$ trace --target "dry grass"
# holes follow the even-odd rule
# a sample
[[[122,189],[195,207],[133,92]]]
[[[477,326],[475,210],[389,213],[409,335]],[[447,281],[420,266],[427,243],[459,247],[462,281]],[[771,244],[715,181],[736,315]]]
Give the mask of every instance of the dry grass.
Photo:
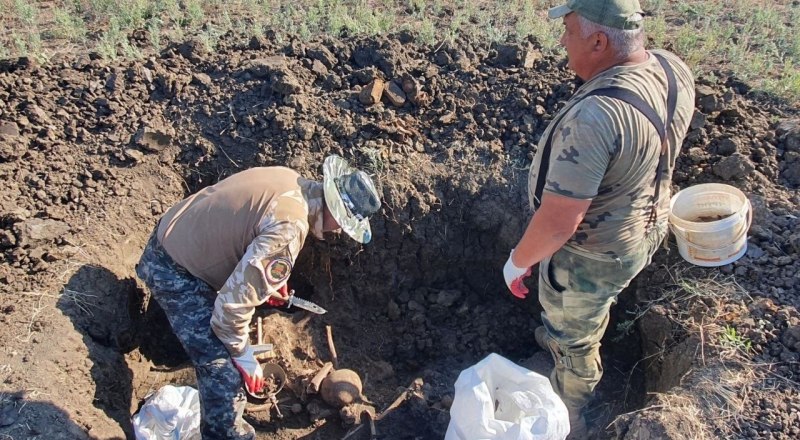
[[[683,329],[690,333],[696,333],[702,338],[717,337],[725,332],[724,323],[729,322],[741,314],[741,305],[752,300],[747,291],[735,281],[735,277],[715,271],[707,271],[682,263],[677,263],[671,266],[662,266],[655,269],[654,273],[667,274],[667,278],[663,283],[663,287],[654,298],[643,301],[633,310],[627,312],[633,317],[618,324],[617,329],[623,333],[620,337],[633,330],[635,323],[656,306],[667,306],[671,308],[670,318]],[[711,315],[699,312],[698,309],[706,309]]]
[[[683,435],[686,439],[700,440],[722,438],[732,438],[739,429],[741,422],[746,420],[745,410],[751,402],[749,398],[752,390],[761,388],[769,374],[768,369],[746,362],[725,360],[718,358],[704,368],[693,371],[687,375],[685,383],[667,393],[654,394],[649,406],[636,411],[618,416],[610,425],[615,425],[634,415],[646,413],[648,419],[662,426],[672,435]]]
[[[21,295],[35,298],[34,304],[31,307],[31,311],[25,322],[25,333],[17,336],[17,339],[27,344],[32,339],[33,335],[41,330],[42,320],[52,315],[52,311],[50,314],[45,314],[45,311],[52,307],[52,299],[54,296],[39,292],[22,292]]]
[[[670,433],[692,433],[692,439],[730,438],[739,431],[742,421],[755,422],[747,418],[748,409],[752,404],[751,396],[757,392],[763,392],[778,379],[795,386],[800,385],[773,372],[774,365],[753,363],[754,351],[748,339],[735,329],[749,312],[746,305],[752,303],[752,299],[732,276],[679,263],[655,272],[665,273],[665,289],[655,298],[644,303],[634,314],[636,320],[656,306],[671,306],[669,316],[676,328],[686,336],[698,336],[701,342],[696,363],[700,368],[691,370],[684,376],[681,385],[666,393],[654,394],[650,406],[617,418],[611,425],[619,423],[633,414],[646,412],[649,419],[655,418],[662,427],[681,426]]]
[[[12,367],[8,364],[0,364],[0,378],[3,378],[0,382],[5,383],[7,379],[11,376],[12,371]],[[7,400],[4,399],[8,398],[8,393],[0,393],[0,406]]]
[[[671,272],[674,288],[670,291],[673,299],[680,304],[679,310],[684,310],[675,315],[674,319],[687,333],[699,336],[701,341],[701,360],[705,365],[707,349],[716,354],[722,359],[735,360],[746,360],[752,353],[751,343],[735,327],[740,317],[747,312],[745,304],[752,303],[752,299],[746,290],[738,284],[733,276],[725,275],[718,272],[704,273],[697,278],[690,275],[692,268],[681,265]]]
[[[730,434],[734,428],[738,429],[744,410],[749,402],[749,396],[751,389],[757,386],[766,376],[765,372],[743,362],[726,362],[721,360],[696,372],[689,388],[693,393],[693,398],[700,401],[704,419],[725,433]]]
[[[668,421],[674,415],[674,420],[680,420],[683,424],[680,432],[694,433],[696,439],[724,438],[732,438],[740,431],[742,422],[757,424],[757,420],[748,418],[746,409],[752,405],[754,393],[768,391],[775,386],[775,380],[782,380],[795,386],[800,385],[786,378],[775,375],[772,371],[773,365],[753,363],[739,357],[733,360],[719,357],[709,362],[704,368],[693,371],[687,376],[685,383],[668,393],[654,395],[654,404],[636,412],[642,412],[654,409],[658,411],[660,420]]]
[[[674,424],[681,426],[681,429],[670,432],[672,439],[679,440],[709,440],[718,438],[710,433],[708,427],[704,421],[704,410],[698,406],[696,401],[689,397],[673,394],[659,396],[656,400],[658,403],[642,409],[636,412],[642,412],[655,410],[658,419],[666,426]],[[612,424],[617,423],[616,419]]]
[[[66,304],[73,304],[80,312],[90,316],[94,315],[92,310],[95,306],[92,302],[96,295],[72,290],[65,288],[60,294],[56,295],[43,292],[20,292],[19,295],[34,299],[30,312],[25,321],[25,333],[17,336],[17,339],[26,343],[30,342],[34,335],[42,330],[43,322],[48,322],[53,313],[50,309],[56,306],[59,301],[66,301]]]

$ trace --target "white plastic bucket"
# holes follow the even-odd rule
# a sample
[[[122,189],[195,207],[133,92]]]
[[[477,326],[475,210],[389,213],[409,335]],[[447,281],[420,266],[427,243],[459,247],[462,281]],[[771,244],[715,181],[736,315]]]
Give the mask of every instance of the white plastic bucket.
[[[737,188],[723,184],[712,183],[692,186],[677,193],[670,199],[669,226],[676,238],[679,253],[686,261],[699,266],[712,267],[725,265],[735,261],[745,254],[747,247],[747,232],[752,222],[752,207],[746,196]]]

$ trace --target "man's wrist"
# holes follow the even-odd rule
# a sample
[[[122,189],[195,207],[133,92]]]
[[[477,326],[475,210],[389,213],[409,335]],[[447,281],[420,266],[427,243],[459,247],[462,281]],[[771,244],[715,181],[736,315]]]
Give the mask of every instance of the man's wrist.
[[[528,266],[524,264],[522,264],[518,261],[514,258],[517,257],[517,252],[516,254],[515,249],[512,249],[510,256],[510,261],[513,267],[518,270],[524,271]]]
[[[503,273],[506,283],[510,286],[511,282],[524,274],[528,269],[519,267],[513,263],[512,258],[513,254],[513,250],[503,268]]]
[[[232,358],[241,358],[245,356],[250,352],[252,352],[252,348],[249,342],[244,342],[246,343],[237,349],[237,347],[232,345],[226,347],[228,351]]]

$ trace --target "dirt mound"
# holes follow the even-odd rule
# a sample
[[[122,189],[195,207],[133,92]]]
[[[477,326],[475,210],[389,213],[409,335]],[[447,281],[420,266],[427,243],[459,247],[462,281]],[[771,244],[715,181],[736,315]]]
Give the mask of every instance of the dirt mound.
[[[381,411],[417,376],[424,380],[419,392],[377,425],[379,432],[398,438],[441,438],[447,425],[453,384],[460,371],[493,351],[518,361],[536,352],[532,337],[539,311],[534,297],[519,302],[506,293],[499,269],[527,223],[526,176],[534,148],[548,122],[579,85],[561,61],[541,55],[534,44],[494,46],[463,40],[433,48],[415,44],[406,34],[376,39],[324,39],[313,43],[223,40],[214,54],[193,43],[173,45],[156,58],[113,64],[88,56],[58,60],[45,68],[25,59],[0,62],[0,175],[6,183],[0,191],[0,247],[5,257],[0,269],[0,333],[5,341],[0,371],[7,394],[0,411],[0,433],[16,437],[69,432],[73,438],[111,438],[131,435],[130,416],[148,393],[167,383],[192,383],[191,371],[163,316],[135,279],[133,268],[157,218],[179,198],[247,167],[282,164],[319,179],[323,157],[336,152],[375,175],[385,204],[373,224],[374,242],[364,247],[340,237],[306,243],[291,282],[297,291],[330,311],[325,316],[308,318],[296,311],[261,310],[289,382],[279,397],[284,419],[276,420],[272,411],[249,414],[264,438],[341,437],[347,430],[338,414],[302,387],[330,357],[324,327],[331,325],[340,364],[363,377],[364,395]],[[798,204],[800,132],[795,114],[767,102],[751,100],[735,80],[699,81],[696,113],[675,176],[676,188],[702,182],[727,182],[747,192],[756,208],[747,256],[720,271],[734,276],[752,297],[772,300],[787,315],[743,313],[730,320],[753,341],[756,361],[774,363],[783,378],[798,374]],[[643,407],[647,391],[663,391],[677,385],[684,372],[679,367],[656,385],[646,381],[638,360],[651,355],[652,344],[613,328],[657,283],[647,282],[635,296],[623,298],[606,339],[607,374],[595,405],[595,425],[604,427],[616,414]],[[660,349],[677,345],[666,321]],[[773,410],[750,407],[753,419]],[[661,266],[655,266],[644,276],[653,277]],[[659,258],[675,262],[675,252]],[[639,325],[653,325],[649,315]],[[750,435],[744,425],[736,434]]]

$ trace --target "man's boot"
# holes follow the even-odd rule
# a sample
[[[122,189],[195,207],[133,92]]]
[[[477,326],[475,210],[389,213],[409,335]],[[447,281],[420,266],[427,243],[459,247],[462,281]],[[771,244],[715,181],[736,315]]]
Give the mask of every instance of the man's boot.
[[[587,439],[589,434],[585,419],[582,413],[583,408],[575,408],[567,405],[568,415],[569,413],[570,432],[566,439],[569,440],[583,440]]]
[[[582,440],[588,437],[588,429],[582,411],[585,406],[571,406],[568,402],[564,402],[568,411],[570,427],[570,432],[566,440]],[[544,326],[540,326],[535,329],[535,339],[538,345],[544,350],[548,351],[551,355],[555,364],[554,374],[557,373],[555,369],[564,368],[561,350],[556,340],[549,334]],[[553,383],[555,388],[554,378],[551,376],[551,383]]]
[[[549,352],[553,358],[554,363],[559,364],[558,356],[559,348],[557,343],[549,334],[544,326],[538,326],[535,330],[535,340],[539,347]]]

